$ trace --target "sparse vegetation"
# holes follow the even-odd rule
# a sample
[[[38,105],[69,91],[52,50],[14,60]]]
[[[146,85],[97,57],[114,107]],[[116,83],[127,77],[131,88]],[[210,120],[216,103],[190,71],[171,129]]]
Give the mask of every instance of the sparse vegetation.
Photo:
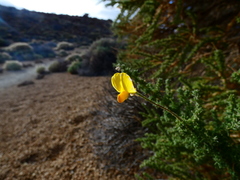
[[[11,61],[6,61],[3,66],[4,69],[10,71],[17,71],[22,69],[22,63],[18,62],[20,61],[13,60]]]
[[[33,48],[34,53],[35,53],[39,55],[43,58],[52,58],[56,56],[55,52],[53,51],[53,47],[51,46],[54,46],[50,43],[40,42],[33,42],[35,43],[31,43],[31,45]]]

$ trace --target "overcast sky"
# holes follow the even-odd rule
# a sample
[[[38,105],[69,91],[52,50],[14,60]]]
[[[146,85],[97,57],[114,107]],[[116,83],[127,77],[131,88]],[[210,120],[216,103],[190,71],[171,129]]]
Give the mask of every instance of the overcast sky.
[[[0,4],[3,5],[8,6],[12,6],[17,8],[20,9],[24,8],[25,9],[40,12],[42,12],[60,14],[64,14],[81,16],[85,14],[85,13],[89,14],[90,17],[95,17],[101,19],[110,19],[114,20],[117,16],[120,10],[117,8],[109,8],[111,7],[106,8],[104,3],[100,2],[100,0],[47,0],[0,0]]]

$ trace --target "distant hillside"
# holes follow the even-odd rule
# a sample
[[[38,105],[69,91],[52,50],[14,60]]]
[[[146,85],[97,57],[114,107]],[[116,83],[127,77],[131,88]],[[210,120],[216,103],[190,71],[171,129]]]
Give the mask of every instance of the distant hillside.
[[[17,41],[25,41],[27,42],[33,39],[45,40],[49,41],[53,40],[75,42],[84,45],[88,45],[97,39],[104,37],[108,37],[113,35],[110,29],[112,21],[110,20],[102,20],[95,18],[90,18],[87,14],[82,17],[76,16],[49,14],[36,12],[25,10],[19,10],[15,8],[2,6],[0,4],[0,41],[16,42]]]

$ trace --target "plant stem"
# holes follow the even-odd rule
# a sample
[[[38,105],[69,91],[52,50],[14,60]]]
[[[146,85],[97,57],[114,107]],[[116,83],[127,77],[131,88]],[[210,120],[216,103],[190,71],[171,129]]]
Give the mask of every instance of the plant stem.
[[[151,100],[146,97],[138,92],[135,94],[140,97],[154,105],[168,112],[179,120],[182,121],[184,120],[175,113],[167,108],[163,106],[158,104]]]

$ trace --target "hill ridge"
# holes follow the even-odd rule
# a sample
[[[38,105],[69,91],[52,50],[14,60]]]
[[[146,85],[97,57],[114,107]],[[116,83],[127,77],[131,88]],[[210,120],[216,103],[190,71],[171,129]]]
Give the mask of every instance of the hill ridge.
[[[13,42],[20,41],[25,41],[27,42],[33,39],[42,40],[53,40],[75,42],[81,44],[89,45],[94,41],[102,37],[108,37],[112,36],[111,27],[112,21],[88,17],[88,14],[81,16],[59,15],[51,13],[46,13],[31,11],[25,9],[19,10],[13,7],[8,7],[0,5],[0,39],[1,39]]]

